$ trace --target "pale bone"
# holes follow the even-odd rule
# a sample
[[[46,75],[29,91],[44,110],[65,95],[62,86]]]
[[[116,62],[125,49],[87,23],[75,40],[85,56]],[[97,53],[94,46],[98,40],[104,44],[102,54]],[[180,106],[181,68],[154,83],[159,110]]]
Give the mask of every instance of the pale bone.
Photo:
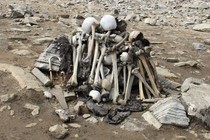
[[[88,52],[87,56],[83,61],[88,63],[88,62],[92,61],[92,57],[94,48],[95,34],[95,30],[97,26],[96,22],[95,24],[94,22],[92,26],[91,25],[92,30],[92,34],[91,39],[89,36],[90,39],[88,43]]]
[[[100,71],[101,79],[104,79],[105,77],[104,73],[104,69],[103,62],[100,67]]]
[[[89,79],[88,81],[91,85],[94,81],[94,74],[97,62],[97,61],[99,54],[99,45],[98,41],[96,41],[94,55],[92,66],[90,76],[89,74]]]
[[[112,47],[111,51],[116,51],[114,50],[118,49],[118,47],[119,47],[126,41],[128,37],[128,33],[126,33],[124,38],[122,39],[124,40],[122,40],[117,44]]]
[[[136,68],[132,70],[132,72],[135,76],[139,78],[139,81],[140,79],[145,86],[154,96],[154,97],[158,97],[155,93],[154,91],[145,80],[141,75],[139,71],[139,68]]]
[[[79,59],[81,56],[82,42],[83,33],[82,33],[78,40],[78,44],[79,44],[77,48],[77,54],[74,66],[73,67],[73,73],[71,77],[68,82],[69,85],[72,86],[77,86],[78,85],[77,76],[78,71]]]
[[[143,90],[143,84],[141,80],[139,80],[139,96],[141,100],[145,99],[144,93]],[[138,60],[138,63],[137,63],[140,70],[140,72],[143,78],[145,79],[145,75],[144,77],[143,72],[144,72],[143,67],[141,61],[142,60]]]
[[[112,52],[112,60],[113,70],[112,68],[113,72],[114,84],[114,88],[113,103],[116,104],[117,104],[117,100],[119,95],[119,89],[118,76],[117,61],[116,52]]]
[[[126,88],[124,98],[123,100],[119,100],[119,103],[123,105],[125,105],[126,104],[128,99],[130,99],[130,95],[132,88],[134,77],[135,76],[131,75],[132,71],[132,65],[129,64],[127,67],[128,69],[128,75]]]
[[[155,93],[155,97],[161,97],[159,95],[160,93],[158,89],[157,88],[156,84],[154,80],[154,76],[151,71],[151,69],[150,69],[146,60],[145,56],[141,55],[139,57],[142,62],[142,63],[144,66],[149,77],[151,84],[152,87]]]
[[[97,67],[95,72],[95,76],[93,85],[97,87],[98,86],[100,85],[100,78],[99,73],[100,75],[100,69],[102,61],[104,57],[106,51],[106,47],[105,44],[102,44],[101,49],[101,54],[98,61]]]
[[[112,58],[110,54],[108,54],[104,56],[104,60],[103,61],[105,65],[112,65]]]

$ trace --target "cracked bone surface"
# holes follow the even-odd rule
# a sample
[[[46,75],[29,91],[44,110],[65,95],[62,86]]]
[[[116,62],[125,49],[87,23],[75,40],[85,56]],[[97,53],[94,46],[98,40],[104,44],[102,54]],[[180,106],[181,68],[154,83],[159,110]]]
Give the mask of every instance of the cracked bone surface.
[[[73,86],[77,86],[78,84],[77,78],[78,70],[79,60],[81,56],[82,43],[83,33],[81,33],[78,39],[78,43],[77,52],[76,58],[73,68],[73,73],[71,77],[67,83],[68,85]]]
[[[99,53],[99,45],[98,41],[96,41],[94,55],[92,66],[88,81],[91,85],[94,81],[94,80],[93,77],[94,79],[94,74],[96,66]]]
[[[113,73],[113,75],[114,79],[113,77],[114,81],[114,92],[113,99],[112,99],[114,104],[117,104],[117,100],[119,95],[119,89],[118,76],[117,61],[117,59],[116,52],[112,52],[111,56],[112,54],[112,61],[113,69],[112,67]]]
[[[93,86],[97,87],[100,86],[100,80],[101,82],[100,77],[100,70],[101,64],[105,54],[106,50],[106,45],[105,44],[101,44],[101,52],[98,62],[97,67],[95,72],[95,76]]]

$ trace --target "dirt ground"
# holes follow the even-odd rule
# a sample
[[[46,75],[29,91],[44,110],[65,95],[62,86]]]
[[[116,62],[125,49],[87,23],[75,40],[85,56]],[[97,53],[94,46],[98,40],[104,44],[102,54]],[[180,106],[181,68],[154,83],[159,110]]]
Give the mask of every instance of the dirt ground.
[[[53,139],[48,130],[50,126],[62,123],[55,114],[52,105],[55,101],[45,99],[43,93],[30,90],[21,90],[17,82],[9,73],[0,71],[0,95],[13,93],[17,93],[18,97],[13,101],[6,103],[0,103],[0,107],[5,106],[11,106],[3,112],[0,112],[0,140],[48,140]],[[210,58],[209,51],[198,51],[192,48],[192,42],[203,42],[204,39],[210,37],[210,33],[198,32],[192,30],[179,27],[176,28],[160,26],[149,26],[142,23],[129,23],[128,30],[139,30],[143,32],[145,37],[149,39],[152,43],[153,49],[156,54],[153,60],[158,63],[158,65],[164,66],[174,73],[180,76],[175,80],[181,83],[188,77],[195,77],[204,79],[206,83],[210,84],[210,74],[209,76],[210,67],[209,62]],[[164,140],[179,139],[200,140],[205,139],[202,134],[209,132],[205,125],[204,125],[198,120],[192,118],[189,128],[181,128],[170,125],[165,125],[159,130],[157,130],[151,126],[147,125],[143,118],[141,117],[142,113],[134,113],[129,117],[136,118],[141,121],[143,130],[139,132],[131,132],[120,129],[119,125],[116,126],[107,124],[103,122],[93,125],[87,122],[80,116],[74,121],[82,126],[80,129],[69,128],[69,136],[64,139],[95,140],[110,140],[108,139],[134,140],[138,139],[143,140]],[[35,60],[48,44],[34,45],[33,40],[37,38],[48,37],[54,38],[58,36],[70,33],[72,31],[72,27],[68,27],[53,21],[47,21],[41,22],[39,28],[16,24],[15,19],[5,18],[0,20],[0,32],[9,42],[9,51],[0,51],[0,63],[5,63],[15,65],[23,68],[32,69],[34,64]],[[25,3],[34,5],[32,7],[41,13],[47,12],[51,16],[57,16],[60,14],[66,13],[72,16],[78,14],[79,7],[74,6],[72,11],[76,11],[76,13],[69,12],[62,9],[56,9],[55,5],[50,5],[46,2],[26,0]],[[168,57],[173,57],[178,58],[182,61],[189,60],[194,60],[199,61],[199,65],[197,68],[191,67],[174,67],[172,63],[167,62],[164,58]],[[25,103],[29,103],[39,105],[41,109],[39,115],[35,117],[32,116],[30,110],[24,108]],[[34,52],[29,56],[21,56],[10,52],[14,49],[26,49]],[[7,6],[10,3],[15,1],[4,0],[0,1],[2,11],[8,11]],[[7,30],[13,28],[30,28],[31,32],[12,32]],[[17,41],[9,39],[15,36],[28,38],[26,40]],[[25,126],[31,123],[37,123],[37,125],[31,128],[26,128]],[[11,108],[15,113],[14,117],[10,115]],[[16,1],[16,3],[23,3],[24,1]],[[207,49],[210,49],[210,46],[206,45]],[[182,54],[178,53],[181,51],[185,52]],[[78,134],[78,138],[74,136]],[[96,10],[101,8],[97,7]]]

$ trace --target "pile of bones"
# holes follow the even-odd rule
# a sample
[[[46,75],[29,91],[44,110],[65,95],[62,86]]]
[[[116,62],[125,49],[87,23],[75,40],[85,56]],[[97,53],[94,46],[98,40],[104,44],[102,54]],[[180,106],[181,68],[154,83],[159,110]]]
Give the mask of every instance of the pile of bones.
[[[141,104],[141,100],[148,99],[159,98],[161,87],[158,81],[156,70],[154,64],[151,59],[150,54],[151,48],[150,43],[143,35],[140,31],[133,31],[129,33],[126,30],[127,24],[124,20],[120,20],[111,15],[104,15],[99,22],[93,17],[89,17],[84,20],[81,27],[76,30],[69,36],[63,36],[55,39],[45,50],[36,61],[35,66],[36,67],[43,71],[45,70],[50,71],[49,78],[51,82],[51,88],[53,89],[52,85],[59,85],[63,91],[74,93],[79,97],[86,99],[85,101],[88,109],[98,116],[106,116],[110,123],[117,123],[121,122],[120,118],[125,118],[133,111],[141,111],[145,108]],[[113,102],[112,106],[119,106],[114,108],[106,107],[102,106],[104,102],[108,103]],[[63,93],[57,93],[63,98]],[[65,109],[63,113],[64,115],[67,108],[63,107]],[[116,120],[112,120],[114,116]],[[132,93],[139,93],[137,94],[130,94]]]

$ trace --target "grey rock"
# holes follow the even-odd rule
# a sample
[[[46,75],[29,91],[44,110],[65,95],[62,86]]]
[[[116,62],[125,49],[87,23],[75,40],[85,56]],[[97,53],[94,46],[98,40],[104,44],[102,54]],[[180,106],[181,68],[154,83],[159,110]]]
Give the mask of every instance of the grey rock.
[[[29,128],[36,126],[38,124],[36,123],[32,123],[28,124],[24,127]]]
[[[174,66],[178,67],[189,66],[194,67],[198,65],[198,62],[196,61],[191,60],[193,61],[180,62],[174,64]]]
[[[210,105],[210,95],[209,93],[210,89],[210,85],[206,84],[203,80],[195,78],[189,77],[191,78],[187,78],[183,83],[181,87],[182,94],[182,98],[184,102],[187,106],[188,110],[188,114],[192,116],[197,116],[195,117],[201,118],[200,110],[203,109],[204,109]]]
[[[17,96],[16,94],[4,94],[6,95],[2,95],[0,96],[1,102],[9,102],[14,100]]]
[[[204,42],[206,45],[210,45],[210,39],[205,39]]]
[[[55,126],[51,126],[49,129],[49,131],[50,131],[52,136],[58,139],[60,139],[65,138],[68,134],[68,129],[66,129],[61,125],[53,125]]]
[[[151,112],[147,111],[148,112],[145,112],[142,116],[149,124],[154,126],[156,129],[160,129],[162,125],[154,116]]]
[[[210,32],[210,23],[202,23],[204,24],[199,24],[194,26],[193,29],[193,30],[197,31]]]
[[[132,118],[130,117],[128,118],[121,123],[120,128],[127,131],[134,132],[139,132],[145,130],[145,126],[147,125],[146,122],[140,121],[140,120],[136,118]]]
[[[147,25],[155,26],[157,22],[157,19],[150,18],[146,18],[144,21],[144,23],[149,24]]]
[[[133,14],[128,14],[125,19],[125,21],[134,21],[136,18],[137,17],[136,14],[132,13]]]
[[[47,76],[43,73],[37,68],[34,68],[32,71],[32,73],[36,78],[40,80],[40,82],[42,82],[44,86],[48,86],[52,85],[52,81],[50,80],[48,76]]]
[[[13,77],[17,80],[19,84],[22,89],[26,88],[27,89],[33,89],[37,91],[43,91],[43,87],[42,87],[40,82],[37,80],[36,79],[31,73],[27,71],[22,69],[21,67],[15,66],[8,64],[0,63],[0,71],[7,71],[11,73]]]
[[[158,75],[160,75],[167,78],[178,78],[174,73],[170,72],[171,71],[165,68],[160,67],[156,67],[156,68]]]
[[[200,50],[206,50],[206,48],[204,44],[200,43],[194,43],[191,45],[195,48],[193,49]]]
[[[92,124],[97,124],[99,122],[95,117],[91,117],[87,119],[86,120],[86,121]]]
[[[25,37],[17,36],[14,36],[7,38],[12,41],[26,41],[28,39]]]
[[[38,22],[42,21],[41,20],[41,18],[37,17],[25,17],[23,21],[23,24],[30,25],[28,26],[38,25]]]
[[[26,50],[22,49],[24,50],[15,49],[10,51],[13,53],[21,56],[31,56],[33,54],[28,50]]]
[[[185,109],[183,105],[182,105],[180,100],[176,98],[172,97],[170,97],[159,101],[150,107],[150,109],[155,118],[161,122],[159,123],[166,124],[171,124],[179,126],[188,126],[190,121],[188,117],[186,115]]]
[[[32,15],[32,13],[25,5],[15,4],[11,4],[10,3],[9,8],[11,11],[10,17],[13,18],[23,18],[25,15],[26,14]]]
[[[179,59],[177,58],[166,58],[166,61],[169,62],[174,63],[179,62]]]

